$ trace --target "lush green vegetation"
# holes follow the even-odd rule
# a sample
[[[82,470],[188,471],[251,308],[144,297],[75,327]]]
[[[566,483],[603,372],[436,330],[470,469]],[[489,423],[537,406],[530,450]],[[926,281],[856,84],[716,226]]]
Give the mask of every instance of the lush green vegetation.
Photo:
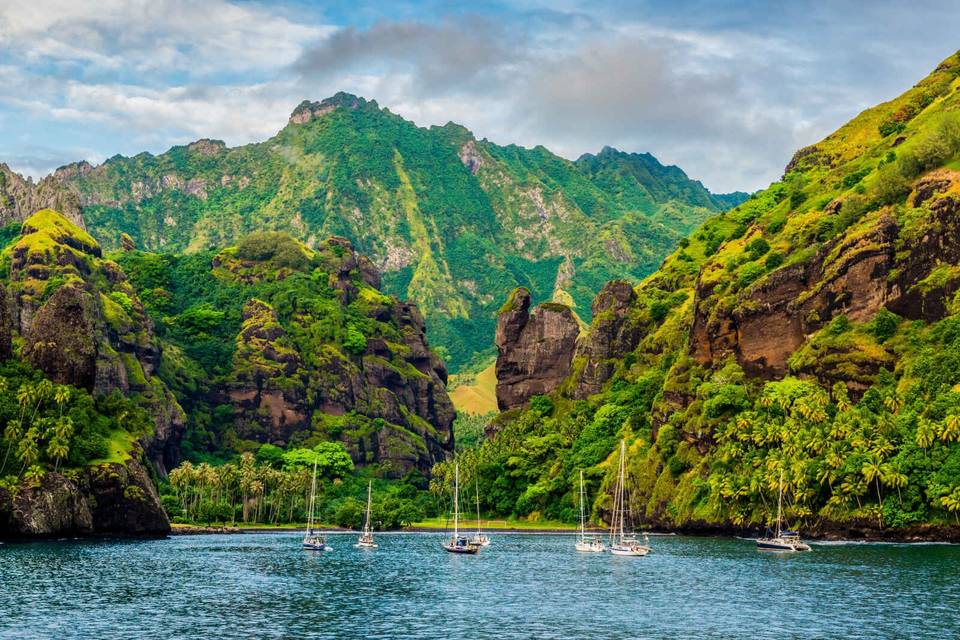
[[[261,232],[244,237],[236,248],[185,255],[171,255],[132,251],[119,253],[114,256],[142,295],[143,302],[165,347],[160,373],[188,413],[188,431],[182,446],[184,457],[195,462],[217,462],[237,453],[256,450],[269,436],[262,424],[264,416],[252,415],[246,420],[238,420],[233,405],[217,403],[216,389],[256,387],[255,378],[266,375],[269,387],[305,398],[329,386],[327,367],[339,366],[349,370],[360,370],[359,356],[365,351],[368,338],[375,337],[393,346],[394,360],[385,363],[402,376],[423,376],[403,359],[405,352],[403,330],[379,311],[392,306],[393,300],[361,281],[356,273],[349,284],[337,281],[341,261],[348,258],[340,245],[323,243],[315,253],[285,233]],[[310,445],[338,437],[351,423],[365,425],[377,419],[376,406],[340,418],[316,415],[312,427],[294,432],[292,445]],[[347,301],[341,285],[357,288]],[[379,430],[390,425],[378,424],[371,427]]]
[[[425,490],[427,481],[414,473],[400,481],[387,481],[373,477],[371,473],[353,474],[354,466],[342,444],[326,442],[311,449],[297,448],[284,450],[269,444],[262,445],[256,453],[246,452],[233,461],[220,465],[185,463],[173,471],[166,482],[160,483],[161,501],[175,523],[268,525],[301,524],[306,522],[314,464],[316,460],[318,479],[317,517],[319,522],[350,528],[361,527],[365,509],[367,479],[374,479],[372,522],[376,529],[394,529],[437,514],[436,500]]]
[[[0,440],[0,481],[5,487],[16,487],[21,483],[38,484],[46,473],[51,471],[68,472],[89,465],[129,456],[134,449],[134,437],[151,435],[153,427],[149,416],[143,408],[118,393],[96,398],[84,390],[67,385],[55,384],[31,367],[15,359],[0,364],[0,423],[4,426]],[[124,436],[117,445],[119,434]]]
[[[591,300],[605,281],[615,277],[639,278],[651,273],[681,237],[711,214],[740,202],[745,195],[714,196],[676,167],[664,167],[651,156],[622,154],[611,149],[573,164],[541,148],[501,147],[475,138],[456,124],[423,129],[362,99],[340,93],[322,104],[335,109],[305,122],[292,123],[267,142],[229,149],[217,141],[204,140],[155,156],[145,153],[129,158],[117,156],[71,180],[88,205],[83,210],[88,229],[107,247],[116,248],[125,233],[129,243],[151,252],[204,254],[241,241],[240,257],[261,260],[281,236],[251,233],[270,229],[287,231],[314,248],[331,234],[346,237],[384,268],[384,291],[417,302],[426,317],[431,343],[442,346],[449,365],[454,372],[488,349],[493,337],[495,309],[504,295],[519,285],[529,288],[537,302],[570,295],[582,317],[589,318]],[[304,265],[305,255],[287,244],[288,253],[274,258],[297,270]],[[318,107],[307,102],[300,110]]]
[[[960,152],[960,120],[957,116],[960,57],[953,56],[904,96],[866,112],[823,141],[798,153],[783,179],[735,209],[705,222],[655,273],[636,287],[637,298],[624,321],[641,328],[637,347],[611,361],[614,371],[600,394],[575,401],[573,391],[586,363],[575,360],[572,378],[554,395],[534,399],[527,410],[505,413],[496,420],[497,437],[463,453],[480,475],[485,508],[500,514],[541,516],[569,521],[575,517],[577,475],[584,468],[596,517],[608,514],[619,439],[627,440],[631,513],[638,522],[663,526],[734,525],[760,527],[772,521],[782,474],[788,520],[809,526],[849,523],[890,529],[922,523],[960,524],[960,310],[954,297],[958,275],[953,250],[931,248],[926,239],[940,237],[951,248],[960,181],[952,168]],[[908,311],[920,319],[904,319],[874,301],[873,312],[822,305],[800,320],[811,328],[777,375],[748,375],[732,347],[724,354],[723,319],[747,317],[765,305],[766,287],[787,273],[793,282],[814,273],[791,303],[798,306],[818,295],[858,259],[883,249],[892,251],[890,271],[869,277],[897,283],[902,268],[919,272],[918,281],[903,284],[938,312],[919,314],[921,301]],[[706,335],[691,335],[696,302],[709,325]],[[888,250],[881,231],[894,224],[899,235]],[[703,342],[713,340],[719,353],[704,353]],[[864,291],[846,292],[837,285],[837,296],[862,295]]]

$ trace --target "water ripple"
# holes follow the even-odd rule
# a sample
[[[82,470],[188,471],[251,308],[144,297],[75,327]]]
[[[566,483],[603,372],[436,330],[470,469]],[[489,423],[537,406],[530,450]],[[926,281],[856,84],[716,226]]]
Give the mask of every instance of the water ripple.
[[[334,552],[319,554],[301,551],[296,534],[185,536],[155,541],[70,541],[3,546],[0,550],[0,638],[118,639],[123,638],[538,638],[733,639],[908,638],[937,640],[960,637],[960,546],[825,545],[808,554],[787,557],[757,553],[750,541],[677,537],[654,538],[655,553],[641,559],[574,553],[570,536],[499,536],[477,557],[451,555],[441,551],[439,534],[382,535],[377,552],[353,549],[353,537],[333,536]]]

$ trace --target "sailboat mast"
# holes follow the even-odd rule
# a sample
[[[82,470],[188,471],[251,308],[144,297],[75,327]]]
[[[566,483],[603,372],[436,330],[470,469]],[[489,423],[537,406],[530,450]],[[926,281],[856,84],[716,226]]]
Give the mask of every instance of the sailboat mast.
[[[582,542],[585,537],[584,501],[585,497],[584,491],[583,472],[581,468],[580,473],[580,496],[579,494],[580,502],[580,538]]]
[[[372,488],[372,481],[368,481],[368,497],[366,515],[364,530],[365,535],[371,533],[370,518],[371,514]]]
[[[625,480],[625,441],[621,440],[621,447],[620,465],[619,476],[619,521],[618,526],[619,542],[622,544],[624,536],[624,516],[625,506],[624,504],[625,490],[624,484]]]
[[[455,463],[455,480],[454,503],[454,539],[456,540],[459,536],[458,524],[459,514],[458,496],[459,494],[459,467],[458,463]]]
[[[480,513],[479,495],[478,476],[475,481],[476,495],[477,522],[477,533],[478,541],[481,536]]]
[[[782,501],[783,489],[783,469],[781,468],[780,472],[780,476],[778,498],[777,523],[776,524],[776,538],[781,536]]]
[[[315,510],[316,479],[317,473],[317,458],[315,457],[312,480],[310,500],[309,501],[308,526],[308,533],[312,533]]]

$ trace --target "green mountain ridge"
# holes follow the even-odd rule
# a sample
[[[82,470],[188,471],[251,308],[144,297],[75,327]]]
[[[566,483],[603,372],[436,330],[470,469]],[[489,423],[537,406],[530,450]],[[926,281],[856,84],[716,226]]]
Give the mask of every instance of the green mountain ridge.
[[[117,248],[124,232],[137,247],[154,252],[189,253],[229,246],[252,230],[285,230],[312,247],[331,235],[346,237],[382,271],[385,292],[416,302],[425,314],[431,343],[441,347],[454,370],[490,345],[498,302],[512,288],[525,285],[537,300],[572,299],[580,316],[589,319],[589,304],[604,282],[614,277],[641,278],[653,271],[683,236],[713,214],[746,198],[745,194],[714,195],[675,167],[665,167],[648,154],[627,154],[610,149],[570,162],[540,147],[501,146],[478,139],[460,125],[422,128],[363,98],[341,93],[320,102],[303,101],[291,114],[288,125],[268,141],[228,149],[221,141],[204,139],[157,155],[115,156],[95,167],[85,162],[64,166],[39,183],[44,193],[64,193],[59,200],[79,203],[87,230],[107,249]]]
[[[490,487],[486,507],[501,513],[575,519],[578,471],[585,470],[595,516],[608,517],[621,437],[626,440],[631,511],[639,524],[666,528],[757,531],[772,523],[782,476],[786,519],[814,535],[960,539],[960,154],[960,54],[955,54],[902,96],[865,111],[819,143],[797,151],[781,180],[731,211],[713,217],[687,238],[657,271],[636,285],[613,280],[595,300],[591,328],[568,355],[572,372],[547,395],[525,399],[526,405],[501,414],[488,429],[497,435],[461,457],[461,466],[479,469],[481,486]]]

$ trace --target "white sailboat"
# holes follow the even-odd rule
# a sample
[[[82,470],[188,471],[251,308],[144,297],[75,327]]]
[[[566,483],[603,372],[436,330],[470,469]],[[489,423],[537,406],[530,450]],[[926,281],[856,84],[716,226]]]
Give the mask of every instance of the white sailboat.
[[[586,535],[585,496],[583,476],[583,471],[580,470],[579,506],[580,508],[580,529],[578,538],[575,544],[576,551],[581,552],[601,552],[606,551],[606,547],[598,537]]]
[[[472,544],[480,546],[489,546],[490,542],[490,538],[482,533],[481,526],[478,478],[476,484],[476,497],[477,519],[477,530],[474,536],[468,541]]]
[[[368,481],[368,498],[363,532],[359,537],[358,542],[354,545],[356,548],[369,549],[375,549],[379,547],[374,541],[371,523],[372,486],[372,481]]]
[[[786,553],[809,551],[813,550],[810,546],[800,540],[799,533],[795,531],[787,530],[782,530],[782,507],[783,485],[783,471],[781,468],[776,526],[774,537],[766,537],[758,538],[756,542],[758,550],[763,551],[788,552]]]
[[[625,441],[622,439],[618,479],[615,488],[614,500],[613,519],[610,535],[610,545],[609,550],[612,554],[620,556],[632,556],[637,557],[646,555],[652,550],[647,540],[647,544],[640,544],[632,535],[628,535],[625,531],[626,496],[625,483]]]
[[[461,535],[459,529],[459,465],[455,462],[455,478],[453,499],[454,517],[454,524],[453,537],[442,545],[445,550],[452,553],[465,554],[477,554],[481,547],[471,543],[466,537]]]
[[[317,460],[315,459],[313,471],[312,483],[308,511],[308,519],[307,530],[303,539],[302,544],[303,548],[312,551],[332,551],[331,547],[327,546],[325,536],[318,532],[314,532],[313,528],[315,523],[316,490],[317,482]]]

